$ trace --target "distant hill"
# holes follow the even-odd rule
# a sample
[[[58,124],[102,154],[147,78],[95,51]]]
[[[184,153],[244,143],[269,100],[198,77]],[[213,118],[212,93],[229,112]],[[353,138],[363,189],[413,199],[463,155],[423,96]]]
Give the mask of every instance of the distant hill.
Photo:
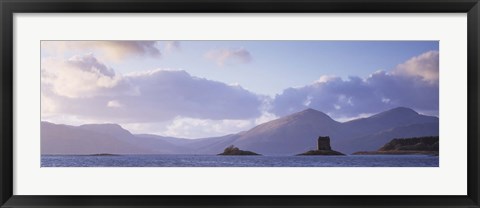
[[[393,151],[397,150],[412,151],[439,151],[439,137],[417,137],[413,138],[400,138],[394,139],[378,150],[380,151]]]
[[[313,109],[308,109],[276,120],[265,123],[254,128],[247,132],[233,143],[240,148],[247,149],[263,154],[276,154],[289,155],[307,151],[315,148],[317,137],[322,135],[331,137],[332,148],[345,153],[351,153],[361,150],[375,150],[385,143],[393,138],[400,137],[425,136],[438,136],[438,118],[419,114],[411,109],[400,107],[377,114],[367,118],[363,118],[343,123],[337,122],[332,119],[327,115]]]
[[[354,152],[376,150],[389,141],[394,138],[418,137],[423,136],[439,136],[438,117],[421,115],[409,108],[399,107],[365,118],[358,119],[342,123],[334,120],[324,113],[313,109],[308,109],[274,120],[264,123],[244,132],[217,137],[196,139],[185,139],[146,134],[134,135],[117,124],[91,124],[79,126],[57,125],[42,121],[42,154],[95,154],[102,153],[123,154],[127,153],[132,154],[217,154],[231,145],[265,155],[292,155],[315,149],[317,136],[330,136],[332,148],[341,152],[349,154]]]
[[[332,119],[327,115],[319,111],[312,109],[308,109],[276,120],[275,120],[262,124],[244,133],[243,135],[233,142],[234,145],[242,149],[247,149],[262,154],[276,155],[281,154],[293,155],[313,149],[316,147],[316,140],[319,135],[335,135],[342,131],[340,123]]]
[[[342,147],[342,150],[349,153],[354,152],[361,150],[366,151],[371,151],[376,150],[389,141],[393,138],[408,138],[413,137],[434,136],[438,136],[439,132],[439,126],[438,122],[433,122],[431,123],[418,123],[402,126],[391,128],[374,133],[359,137],[354,137],[341,141],[339,141],[337,145]]]
[[[397,138],[392,140],[384,145],[376,151],[364,151],[353,153],[358,155],[381,154],[423,154],[438,155],[439,149],[439,136],[430,136],[428,137],[424,137],[402,138]]]
[[[343,125],[345,129],[347,129],[350,134],[354,134],[358,137],[377,133],[383,131],[399,127],[413,125],[411,124],[439,123],[439,118],[432,116],[427,116],[419,114],[413,110],[409,108],[402,107],[398,107],[366,118],[362,118],[346,122]]]
[[[46,122],[41,122],[41,154],[96,154],[101,153],[124,154],[128,154],[142,152],[149,152],[148,150],[138,146],[132,146],[127,142],[110,135],[87,130],[82,128],[65,125],[59,125]]]
[[[98,154],[102,153],[117,154],[167,154],[186,153],[190,151],[186,148],[180,147],[160,139],[137,137],[133,135],[128,131],[116,124],[105,124],[83,125],[78,127],[65,125],[60,125],[47,122],[41,122],[41,153],[44,154]]]

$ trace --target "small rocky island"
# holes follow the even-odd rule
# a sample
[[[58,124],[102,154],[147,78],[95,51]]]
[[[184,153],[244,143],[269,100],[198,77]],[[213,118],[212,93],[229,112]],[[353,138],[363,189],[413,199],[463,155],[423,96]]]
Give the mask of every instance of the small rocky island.
[[[320,155],[326,156],[345,155],[345,154],[332,150],[330,144],[330,140],[329,136],[323,137],[324,136],[320,136],[317,141],[317,150],[311,150],[304,153],[298,154],[298,156],[302,156],[307,155],[305,156],[315,155],[322,156]]]
[[[439,155],[439,136],[431,136],[429,137],[400,138],[394,139],[387,143],[381,148],[376,151],[369,151],[357,152],[353,155],[376,155],[380,154],[397,155],[418,154],[433,155]]]
[[[237,147],[233,146],[235,145],[231,145],[225,149],[223,153],[217,154],[220,155],[261,155],[254,152],[241,150]]]

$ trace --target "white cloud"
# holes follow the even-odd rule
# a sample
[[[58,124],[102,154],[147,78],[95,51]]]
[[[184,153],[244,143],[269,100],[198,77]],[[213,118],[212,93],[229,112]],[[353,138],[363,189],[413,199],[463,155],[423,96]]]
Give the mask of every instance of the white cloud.
[[[41,45],[42,53],[46,53],[53,54],[62,56],[67,52],[85,53],[86,52],[94,52],[98,51],[101,57],[110,60],[120,61],[121,60],[133,56],[161,57],[160,51],[157,47],[157,41],[42,41]]]
[[[119,101],[115,100],[112,100],[107,103],[107,107],[118,108],[123,107],[123,106]]]
[[[102,95],[121,93],[128,93],[129,84],[120,75],[116,75],[112,69],[99,62],[91,53],[83,56],[75,56],[67,60],[62,60],[54,58],[42,60],[42,71],[41,76],[42,88],[50,88],[52,92],[59,95],[72,98],[87,97],[92,97]]]
[[[363,113],[356,116],[352,117],[338,117],[334,120],[341,122],[345,122],[357,119],[370,117],[371,116],[375,114],[372,113]]]
[[[261,116],[255,119],[255,125],[259,125],[265,123],[279,118],[279,117],[272,113],[268,112],[263,112]]]
[[[412,58],[408,60],[404,63],[398,65],[392,73],[394,74],[410,76],[420,76],[423,80],[428,81],[434,83],[438,82],[439,76],[439,51],[429,51],[418,56]]]
[[[307,97],[303,103],[303,105],[308,107],[310,105],[313,98],[312,96],[307,96]]]
[[[121,126],[128,130],[133,134],[151,134],[162,135],[165,130],[166,125],[170,124],[170,120],[166,122],[159,122],[139,123],[120,123]]]
[[[55,114],[56,110],[55,101],[50,98],[42,93],[41,96],[41,112],[42,116],[48,116],[52,114]]]
[[[226,65],[231,65],[242,64],[251,62],[252,58],[252,57],[249,51],[244,48],[238,48],[236,49],[225,49],[213,50],[209,51],[205,54],[205,58],[215,61],[217,65],[222,67]]]
[[[388,98],[382,98],[381,101],[385,103],[389,103],[390,101],[390,99]]]
[[[319,83],[325,83],[330,82],[332,81],[341,79],[340,77],[332,75],[323,75],[316,81],[314,82]]]
[[[170,53],[177,51],[180,51],[181,49],[181,45],[179,41],[166,41],[164,48],[165,52]]]
[[[340,110],[341,108],[341,106],[339,105],[334,104],[333,107],[334,105],[335,110]]]
[[[223,136],[229,134],[236,133],[247,130],[253,127],[253,122],[250,120],[221,120],[199,119],[190,118],[182,117],[177,117],[167,126],[165,131],[161,133],[161,135],[168,136],[186,138],[197,138],[217,136]]]

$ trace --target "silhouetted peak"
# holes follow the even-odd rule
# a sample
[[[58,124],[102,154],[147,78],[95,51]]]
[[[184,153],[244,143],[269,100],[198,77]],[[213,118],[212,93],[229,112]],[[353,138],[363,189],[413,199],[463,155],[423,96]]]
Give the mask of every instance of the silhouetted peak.
[[[326,120],[336,122],[331,117],[326,114],[322,112],[311,108],[308,108],[304,110],[296,113],[294,113],[283,118],[290,120],[303,120],[307,121],[320,120]]]
[[[326,114],[320,111],[316,110],[312,108],[307,108],[307,109],[300,111],[296,113],[294,113],[291,115],[298,114],[323,114],[327,115]]]
[[[46,121],[41,121],[41,125],[54,125],[56,124]]]
[[[328,118],[328,115],[322,112],[311,108],[308,108],[304,110],[296,113],[290,114],[293,115],[320,115],[327,116]]]
[[[88,128],[91,127],[99,127],[115,129],[124,129],[118,124],[110,123],[106,123],[104,124],[86,124],[79,126],[82,127]]]
[[[411,108],[403,107],[398,107],[387,111],[385,112],[396,113],[412,114],[418,115],[418,113],[412,109]]]
[[[401,117],[410,116],[419,115],[417,112],[412,109],[405,107],[397,107],[383,112],[373,116],[371,117],[377,117],[394,116],[403,116]]]
[[[131,134],[130,132],[122,127],[118,124],[110,123],[107,123],[103,124],[87,124],[79,126],[81,128],[93,131],[110,134],[118,134],[118,133],[127,135]]]
[[[308,108],[300,112],[314,113],[323,113],[319,111],[312,108]]]

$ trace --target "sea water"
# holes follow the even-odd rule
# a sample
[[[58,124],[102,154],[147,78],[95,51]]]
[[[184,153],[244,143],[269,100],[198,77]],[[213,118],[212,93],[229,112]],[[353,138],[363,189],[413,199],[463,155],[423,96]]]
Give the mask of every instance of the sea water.
[[[417,155],[361,155],[339,156],[228,156],[206,155],[124,155],[102,156],[64,155],[41,155],[41,167],[439,167],[439,156]]]

